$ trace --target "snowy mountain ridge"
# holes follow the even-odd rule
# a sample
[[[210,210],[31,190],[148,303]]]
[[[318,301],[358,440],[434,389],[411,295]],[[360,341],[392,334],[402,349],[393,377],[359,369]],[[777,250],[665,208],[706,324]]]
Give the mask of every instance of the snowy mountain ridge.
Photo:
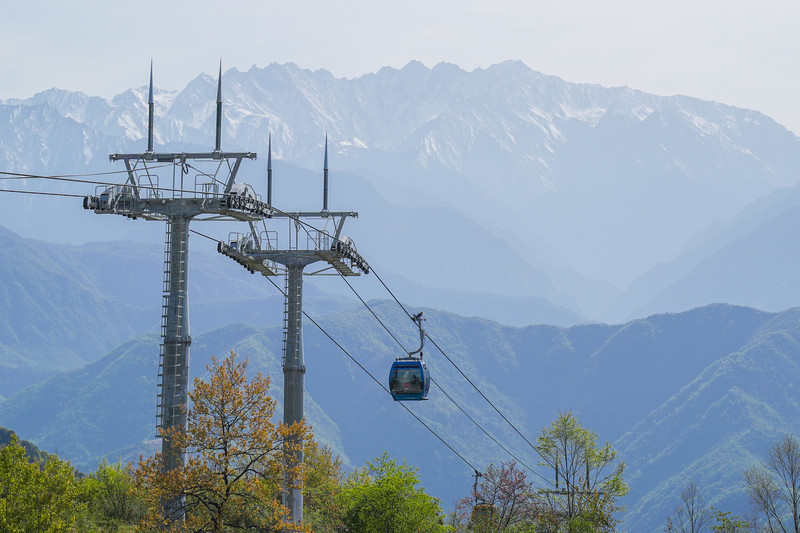
[[[530,158],[531,145],[522,142],[533,137],[541,141],[534,146],[550,154],[568,140],[563,123],[578,122],[594,127],[608,114],[627,116],[642,122],[656,112],[679,111],[701,136],[721,135],[728,149],[756,156],[736,142],[741,133],[739,124],[742,120],[757,125],[772,120],[759,113],[685,97],[660,97],[625,87],[609,88],[586,84],[574,84],[533,71],[519,61],[510,61],[468,73],[451,64],[442,63],[430,69],[416,61],[399,70],[388,67],[352,80],[336,78],[326,70],[306,71],[291,63],[239,71],[231,68],[223,77],[226,140],[236,145],[273,133],[278,158],[298,159],[304,153],[297,143],[304,134],[326,131],[339,144],[386,150],[416,149],[423,160],[434,155],[456,171],[468,169],[462,160],[482,135],[488,135],[502,150],[546,168],[544,158]],[[26,99],[8,99],[2,105],[46,106],[107,136],[121,136],[130,141],[145,140],[147,119],[147,86],[140,86],[108,99],[53,88]],[[155,138],[161,144],[185,142],[187,135],[208,145],[213,128],[216,79],[203,73],[180,91],[155,90],[156,115]],[[460,126],[451,131],[447,142],[442,142],[444,126]],[[376,105],[379,99],[399,105]],[[257,134],[255,126],[266,126]]]
[[[223,76],[223,149],[257,151],[264,159],[268,135],[272,136],[273,158],[301,168],[319,170],[326,131],[331,145],[331,173],[360,175],[389,200],[401,193],[410,208],[418,190],[504,240],[535,269],[544,270],[590,316],[603,317],[611,285],[619,291],[659,262],[667,262],[686,250],[696,236],[718,220],[730,220],[748,204],[776,190],[800,183],[800,139],[762,113],[683,96],[656,96],[625,87],[576,84],[536,72],[517,60],[469,72],[445,62],[430,68],[413,61],[401,69],[387,68],[353,79],[341,79],[324,70],[310,71],[291,64],[228,70]],[[147,118],[146,87],[138,87],[109,100],[53,89],[24,100],[9,100],[0,105],[0,161],[8,170],[54,173],[109,171],[108,152],[144,150]],[[179,91],[156,91],[155,150],[208,150],[213,146],[216,78],[202,73]],[[444,261],[424,236],[411,236],[434,262]],[[262,161],[241,176],[257,184],[263,181]],[[473,277],[452,281],[481,291],[485,281]],[[475,247],[475,234],[453,234],[454,241]],[[510,278],[500,293],[517,296],[519,289]],[[427,224],[434,232],[439,222],[433,217]],[[359,193],[347,200],[357,207]],[[587,302],[586,289],[598,295]],[[5,219],[1,223],[22,230]]]

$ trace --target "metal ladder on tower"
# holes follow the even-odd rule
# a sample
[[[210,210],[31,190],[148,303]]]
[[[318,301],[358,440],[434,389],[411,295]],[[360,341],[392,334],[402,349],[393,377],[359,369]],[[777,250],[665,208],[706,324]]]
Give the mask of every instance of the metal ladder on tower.
[[[165,372],[165,358],[167,357],[165,340],[169,319],[170,286],[171,278],[170,260],[171,250],[171,234],[168,224],[165,239],[162,290],[162,314],[160,336],[161,336],[158,377],[158,383],[157,422],[156,426],[160,430],[164,421],[164,415],[163,410],[165,405],[169,405],[171,402],[165,402],[164,378]]]
[[[166,416],[170,421],[180,414],[174,411],[179,408],[181,391],[180,382],[180,372],[186,372],[179,360],[175,349],[168,349],[170,345],[183,337],[183,318],[185,302],[183,301],[184,287],[179,287],[173,292],[172,282],[174,274],[181,283],[185,283],[186,276],[185,267],[185,259],[182,253],[180,260],[176,264],[173,257],[172,226],[176,224],[185,224],[185,221],[174,219],[169,221],[165,237],[162,294],[161,344],[160,349],[158,380],[157,428],[162,428],[165,421],[165,405],[170,411]],[[178,242],[178,250],[186,251],[186,242]],[[167,335],[171,330],[175,336],[168,338]],[[169,380],[165,380],[165,376],[169,376]]]
[[[289,311],[291,302],[297,304],[301,296],[296,287],[291,286],[288,272],[285,278],[285,295],[283,309],[283,343],[282,366],[286,366],[287,350],[291,347],[295,349],[299,344],[299,338],[289,339],[290,332],[295,332],[295,337],[299,336],[300,329],[299,324],[301,317],[297,316],[291,317]]]

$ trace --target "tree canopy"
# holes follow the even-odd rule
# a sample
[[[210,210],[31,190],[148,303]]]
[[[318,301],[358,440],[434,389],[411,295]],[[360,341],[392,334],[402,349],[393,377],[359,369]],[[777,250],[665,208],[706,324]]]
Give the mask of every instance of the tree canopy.
[[[0,531],[56,533],[75,531],[85,524],[88,519],[88,510],[81,496],[81,486],[70,463],[50,454],[43,464],[29,461],[24,448],[14,435],[9,444],[0,449],[0,525]]]
[[[614,515],[623,509],[617,501],[630,491],[623,479],[625,465],[623,461],[616,462],[617,453],[608,442],[599,446],[597,434],[584,427],[573,413],[569,411],[558,415],[552,423],[540,433],[537,439],[537,447],[543,459],[542,465],[552,469],[557,490],[544,491],[546,504],[557,523],[564,525],[569,532],[588,527],[594,531],[613,531],[617,522]]]
[[[361,533],[405,533],[409,532],[432,533],[447,531],[439,500],[430,496],[417,486],[419,482],[417,470],[404,463],[400,464],[385,453],[382,456],[367,462],[363,468],[357,469],[346,480],[340,496],[343,513],[343,521],[347,531],[357,531]]]
[[[279,501],[284,484],[300,486],[304,477],[302,465],[288,466],[296,451],[295,447],[308,432],[308,428],[301,423],[288,426],[272,423],[276,402],[269,394],[269,379],[258,373],[249,381],[247,375],[247,360],[238,361],[234,352],[222,361],[213,358],[208,368],[209,377],[207,381],[196,378],[189,396],[192,407],[187,412],[188,427],[171,429],[168,435],[179,449],[186,450],[188,458],[182,466],[167,472],[162,454],[142,460],[136,472],[138,484],[144,489],[149,509],[141,526],[146,531],[222,532],[232,529],[307,531],[306,525],[288,523],[288,511]],[[164,513],[162,507],[166,501],[179,501],[186,519],[171,513]]]
[[[480,482],[476,484],[472,494],[458,502],[451,522],[459,532],[467,530],[477,533],[485,533],[523,531],[532,531],[542,516],[543,502],[540,496],[527,479],[526,473],[513,462],[503,463],[498,467],[492,464],[481,475]]]

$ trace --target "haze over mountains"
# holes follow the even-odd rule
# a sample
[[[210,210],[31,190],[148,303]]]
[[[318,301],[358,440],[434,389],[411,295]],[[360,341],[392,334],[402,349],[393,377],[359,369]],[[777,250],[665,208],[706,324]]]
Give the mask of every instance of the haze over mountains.
[[[800,349],[799,286],[795,267],[800,261],[792,231],[800,222],[800,139],[763,114],[687,97],[659,97],[630,89],[568,83],[513,61],[469,72],[444,63],[429,70],[418,62],[349,80],[287,64],[224,73],[224,149],[258,151],[260,161],[243,165],[239,178],[264,191],[267,137],[271,132],[275,163],[274,205],[285,210],[320,209],[323,134],[330,138],[331,208],[360,212],[345,228],[362,254],[406,305],[425,309],[430,331],[531,437],[561,411],[571,409],[604,440],[611,441],[628,465],[627,531],[660,531],[682,488],[692,478],[718,507],[744,512],[741,472],[780,434],[797,428],[796,380]],[[0,193],[0,422],[48,451],[62,453],[87,469],[102,455],[133,456],[152,440],[164,225],[83,211],[79,199]],[[147,90],[143,86],[108,100],[55,89],[25,99],[0,102],[0,171],[122,182],[121,174],[81,178],[79,174],[123,170],[107,161],[108,153],[144,151]],[[424,484],[447,505],[470,489],[463,465],[399,410],[322,335],[307,324],[309,412],[317,433],[354,465],[387,450],[422,468]],[[206,357],[237,349],[274,377],[272,390],[280,397],[281,296],[269,284],[215,253],[213,243],[192,235],[189,282],[193,337],[193,376],[201,373]],[[306,283],[306,306],[382,379],[397,350],[339,279]],[[202,74],[181,91],[156,91],[156,151],[211,150],[216,79]],[[505,459],[440,395],[414,409],[476,462]],[[518,439],[455,378],[441,357],[425,351],[438,381],[505,443]],[[3,188],[85,195],[104,185],[30,179],[3,181]],[[377,301],[378,313],[411,344],[415,333],[393,303]],[[352,282],[365,298],[389,297],[372,275]],[[240,226],[204,223],[192,227],[221,240]],[[510,445],[529,465],[538,463],[520,443]]]
[[[739,513],[747,510],[741,472],[764,454],[770,442],[799,424],[795,391],[800,385],[800,310],[773,313],[719,304],[677,314],[657,315],[620,325],[540,326],[514,327],[425,308],[428,333],[531,441],[560,411],[572,410],[604,441],[610,441],[627,465],[625,478],[632,487],[624,520],[624,531],[659,531],[688,481],[693,479],[714,506]],[[75,306],[72,299],[32,293],[30,299],[2,309],[3,316],[47,304],[55,317],[72,313],[84,323],[85,345],[90,348],[104,334],[109,343],[106,355],[92,357],[88,364],[53,375],[21,390],[2,389],[7,398],[0,401],[0,426],[11,428],[43,449],[67,458],[83,470],[92,470],[103,457],[128,460],[153,450],[158,339],[154,331],[119,343],[114,340],[131,326],[122,322],[103,322],[103,308]],[[424,487],[447,507],[469,492],[471,470],[403,410],[314,326],[307,323],[305,331],[307,415],[318,439],[329,444],[351,467],[386,451],[420,468]],[[197,328],[193,334],[191,375],[202,376],[210,355],[222,356],[232,349],[249,358],[253,369],[272,376],[272,394],[281,402],[281,325],[261,326],[242,323],[259,316],[242,313],[252,307],[244,300],[239,315],[215,313],[237,322],[204,333]],[[398,347],[364,307],[356,306],[324,316],[333,307],[310,296],[308,309],[324,328],[379,380],[384,380]],[[483,426],[544,479],[532,478],[539,487],[552,480],[533,452],[466,383],[438,351],[429,346],[424,355],[439,385]],[[511,458],[468,421],[436,386],[430,400],[410,407],[477,468]],[[104,284],[96,273],[80,284],[78,272],[113,273],[116,265],[92,266],[93,256],[76,253],[65,281],[97,295]],[[371,301],[374,310],[405,345],[414,345],[414,327],[393,301]],[[31,264],[32,278],[50,280],[63,274],[52,264]],[[0,290],[18,283],[0,268]],[[280,303],[265,301],[264,309],[278,315]],[[40,365],[22,341],[17,367],[27,353]],[[49,317],[43,314],[40,329],[48,327]],[[197,305],[198,315],[208,315],[204,305]],[[7,353],[4,333],[0,353]]]
[[[322,144],[325,131],[331,142],[331,206],[358,210],[366,222],[349,226],[367,260],[405,279],[410,292],[428,294],[426,304],[459,311],[458,302],[480,300],[475,294],[492,294],[529,324],[522,305],[513,298],[544,299],[562,312],[538,299],[536,319],[552,311],[558,324],[586,320],[612,321],[685,304],[695,305],[725,300],[693,301],[685,294],[650,302],[705,259],[703,248],[680,268],[669,264],[711,228],[732,222],[741,209],[765,195],[800,182],[800,139],[763,114],[687,97],[658,97],[630,89],[574,84],[538,73],[516,61],[468,72],[446,63],[430,69],[414,62],[399,70],[388,68],[351,80],[336,78],[326,71],[306,71],[292,64],[228,71],[223,78],[224,116],[223,148],[259,151],[262,161],[244,166],[241,176],[263,193],[266,138],[272,133],[275,157],[284,164],[276,168],[275,204],[283,209],[320,208]],[[25,100],[8,100],[0,108],[0,165],[17,172],[56,173],[120,170],[107,162],[108,152],[143,150],[146,122],[146,86],[108,100],[54,89]],[[73,242],[124,238],[159,242],[159,229],[91,219],[73,204],[3,198],[2,224],[26,236],[52,235],[53,240]],[[156,91],[156,145],[163,150],[208,149],[213,139],[213,105],[217,81],[202,74],[179,92]],[[777,310],[784,307],[775,300],[745,298],[737,303]],[[81,194],[92,192],[92,185],[72,185],[68,190]],[[735,294],[738,283],[730,280],[718,292]],[[728,233],[711,250],[745,235]],[[781,215],[777,206],[761,218]],[[416,260],[406,260],[409,248],[415,251]],[[653,268],[670,271],[654,277]],[[468,312],[482,314],[477,303]]]

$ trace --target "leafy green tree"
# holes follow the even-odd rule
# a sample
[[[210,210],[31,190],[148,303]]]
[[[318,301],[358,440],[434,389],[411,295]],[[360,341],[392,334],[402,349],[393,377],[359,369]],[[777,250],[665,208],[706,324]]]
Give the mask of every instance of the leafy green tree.
[[[550,519],[556,521],[557,531],[577,532],[586,530],[597,531],[614,531],[617,521],[613,515],[623,509],[617,502],[630,490],[623,480],[625,466],[623,461],[616,461],[617,453],[607,442],[600,447],[597,434],[582,426],[576,416],[570,411],[559,416],[537,437],[537,447],[544,461],[541,465],[553,468],[553,478],[558,486],[558,491],[544,491],[546,504],[550,511]]]
[[[435,533],[447,531],[439,500],[426,494],[423,489],[417,487],[419,481],[416,469],[403,463],[399,465],[385,453],[372,461],[367,461],[366,465],[349,476],[340,495],[340,500],[343,510],[343,522],[348,531],[363,533]]]
[[[19,439],[14,431],[0,426],[0,448],[12,442],[15,438],[24,449],[29,462],[36,462],[42,464],[46,461],[48,454],[38,448],[29,441]]]
[[[99,464],[95,472],[81,480],[81,499],[85,501],[91,514],[92,519],[102,531],[118,531],[120,527],[133,525],[143,518],[145,509],[145,502],[140,492],[136,489],[131,465],[124,466],[119,463],[113,465],[105,461]]]
[[[305,477],[303,490],[304,498],[304,519],[315,533],[333,533],[342,530],[343,526],[342,507],[340,506],[341,494],[345,477],[343,472],[341,459],[333,454],[329,447],[321,445],[311,438],[306,441],[304,448]]]
[[[14,436],[10,444],[0,449],[0,531],[12,533],[56,533],[93,530],[85,504],[81,501],[79,483],[69,462],[60,460],[57,456],[49,455],[43,465],[28,461],[25,450]]]
[[[717,533],[745,533],[753,530],[752,525],[746,520],[737,515],[734,515],[730,512],[724,512],[718,509],[712,507],[713,515],[716,522],[711,528],[711,530]]]

